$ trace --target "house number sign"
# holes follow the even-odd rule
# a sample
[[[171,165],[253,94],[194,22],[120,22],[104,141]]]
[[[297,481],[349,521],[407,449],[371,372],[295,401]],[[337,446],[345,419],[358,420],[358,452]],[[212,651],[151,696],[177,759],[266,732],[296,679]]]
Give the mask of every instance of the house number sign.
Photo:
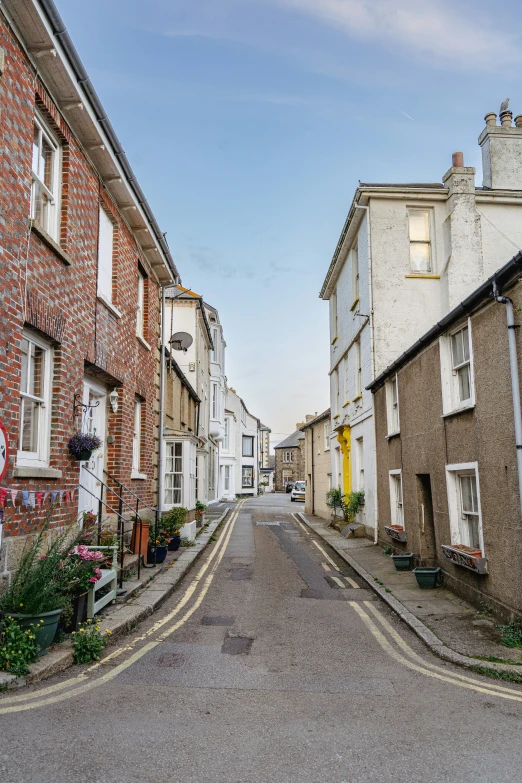
[[[0,419],[0,481],[2,480],[7,470],[8,465],[9,453],[8,441],[7,432],[5,427],[2,421]]]

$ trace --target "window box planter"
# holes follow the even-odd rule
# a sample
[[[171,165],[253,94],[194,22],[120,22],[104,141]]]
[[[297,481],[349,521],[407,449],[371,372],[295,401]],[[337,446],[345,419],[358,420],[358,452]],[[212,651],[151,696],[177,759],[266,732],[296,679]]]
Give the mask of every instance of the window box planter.
[[[481,550],[472,548],[462,545],[442,545],[442,550],[445,557],[456,565],[460,566],[472,571],[477,574],[482,575],[487,575],[488,571],[487,567],[488,563],[487,558],[483,557]]]
[[[431,568],[429,567],[418,567],[413,569],[419,588],[424,589],[432,589],[436,588],[438,579],[441,572],[440,567]]]
[[[401,553],[391,555],[393,561],[395,566],[396,570],[401,571],[410,570],[412,565],[414,554],[412,553]]]
[[[394,525],[386,526],[385,525],[384,529],[387,535],[394,540],[401,542],[407,542],[407,536],[406,532],[403,527],[398,526]]]

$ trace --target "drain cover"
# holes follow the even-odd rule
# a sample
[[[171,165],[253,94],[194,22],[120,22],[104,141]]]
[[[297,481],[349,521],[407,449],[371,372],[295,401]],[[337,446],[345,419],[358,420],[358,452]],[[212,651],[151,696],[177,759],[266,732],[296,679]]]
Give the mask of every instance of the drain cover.
[[[276,521],[258,521],[260,522],[256,522],[256,526],[280,526],[280,522]]]
[[[233,625],[235,621],[235,617],[217,616],[206,616],[201,619],[201,624],[205,626],[223,626],[225,627]]]
[[[253,643],[253,639],[246,637],[227,637],[224,641],[221,650],[222,653],[232,655],[243,655],[249,654]]]

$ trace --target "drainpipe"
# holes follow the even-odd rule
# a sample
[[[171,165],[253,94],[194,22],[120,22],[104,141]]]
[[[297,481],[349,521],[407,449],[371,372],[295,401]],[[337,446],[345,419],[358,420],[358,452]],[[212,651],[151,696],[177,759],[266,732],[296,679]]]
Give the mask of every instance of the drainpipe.
[[[161,312],[160,357],[161,361],[160,366],[160,390],[159,413],[159,440],[158,463],[158,495],[157,506],[160,518],[163,510],[163,498],[164,494],[163,489],[164,482],[163,469],[163,439],[164,417],[165,381],[165,325],[166,291],[166,286],[161,286]]]
[[[372,380],[375,376],[375,362],[374,345],[373,322],[373,291],[372,268],[371,234],[370,227],[370,207],[356,204],[354,208],[366,210],[367,219],[367,233],[368,255],[368,264],[369,294],[370,336],[371,369],[372,373]],[[374,492],[375,504],[375,517],[374,540],[374,545],[378,545],[378,497],[377,492]],[[376,456],[375,454],[374,465],[374,483],[377,487],[377,473]],[[374,395],[372,393],[372,412],[373,420],[375,423],[375,418]],[[374,437],[375,435],[375,426],[374,428]]]
[[[311,486],[312,494],[312,510],[311,512],[313,516],[315,512],[315,484],[314,461],[314,446],[313,427],[310,428],[311,434],[311,478],[312,488]]]
[[[515,433],[519,486],[519,500],[522,513],[522,419],[518,364],[516,338],[515,331],[517,327],[514,316],[513,303],[510,298],[499,295],[496,280],[493,283],[493,296],[497,302],[506,305],[509,353],[511,377],[512,393],[514,413]]]

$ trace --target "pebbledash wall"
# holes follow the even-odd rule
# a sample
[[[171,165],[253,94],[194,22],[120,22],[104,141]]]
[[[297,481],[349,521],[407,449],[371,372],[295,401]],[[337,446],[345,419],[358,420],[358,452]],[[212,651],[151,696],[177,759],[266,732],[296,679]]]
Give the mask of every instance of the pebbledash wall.
[[[97,168],[85,152],[85,138],[90,132],[95,143],[104,132],[87,107],[72,109],[67,118],[60,89],[74,98],[74,86],[54,78],[54,70],[65,72],[65,55],[49,30],[41,7],[35,2],[4,3],[0,15],[0,46],[4,53],[4,69],[0,76],[0,163],[2,170],[0,253],[0,418],[7,430],[10,453],[8,468],[1,487],[38,492],[73,489],[80,483],[81,464],[70,457],[67,444],[84,417],[74,418],[75,394],[82,400],[85,376],[99,386],[106,426],[101,434],[105,467],[151,505],[155,505],[158,426],[159,355],[158,350],[160,297],[158,276],[165,282],[176,280],[175,266],[153,237],[154,231],[125,176],[119,178],[113,198],[100,173],[112,165],[106,145],[101,151]],[[19,453],[22,340],[24,336],[45,347],[49,389],[39,389],[47,399],[37,405],[41,421],[50,420],[48,431],[39,432],[38,458],[32,462]],[[55,142],[60,174],[55,195],[59,228],[54,241],[30,215],[35,115]],[[0,570],[4,582],[15,568],[26,539],[42,522],[50,506],[29,512],[18,500],[15,508],[6,502]],[[100,206],[114,228],[111,302],[98,295],[98,251]],[[57,57],[47,55],[38,60],[40,76],[26,52],[32,41],[18,39],[31,11],[32,27],[41,42],[56,45]],[[53,508],[53,524],[59,525],[78,519],[78,492],[71,504]],[[149,260],[152,254],[140,248],[130,223],[141,225],[156,249],[155,270]],[[116,387],[119,407],[115,414],[108,403],[108,393]],[[9,13],[16,17],[17,35],[9,20]],[[144,327],[138,338],[137,316]],[[75,123],[83,139],[80,143],[74,130]],[[52,91],[45,86],[44,78],[52,84]],[[120,207],[128,202],[128,212]]]

